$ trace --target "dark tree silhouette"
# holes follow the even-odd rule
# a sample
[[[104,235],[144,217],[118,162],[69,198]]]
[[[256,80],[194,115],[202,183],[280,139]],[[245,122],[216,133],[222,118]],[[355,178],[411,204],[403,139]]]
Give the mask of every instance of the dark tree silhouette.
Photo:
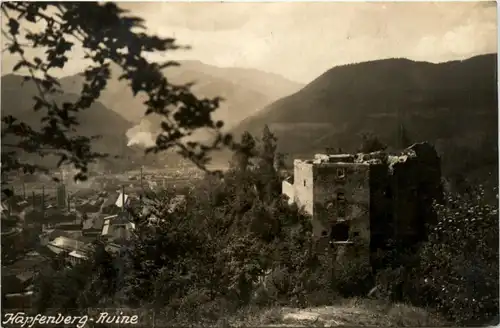
[[[260,156],[265,163],[269,167],[273,167],[275,159],[277,146],[277,140],[274,134],[272,133],[266,124],[263,129],[262,136],[262,141],[261,152]]]
[[[399,128],[398,135],[398,144],[399,148],[406,148],[412,145],[412,141],[410,137],[409,133],[405,126],[402,123]]]
[[[344,152],[343,148],[341,147],[326,147],[325,150],[326,154],[343,154]]]
[[[286,162],[288,154],[279,152],[276,152],[274,164],[276,171],[280,172],[280,170],[286,169]]]
[[[257,143],[254,137],[246,130],[241,136],[241,140],[238,145],[234,155],[233,162],[233,166],[234,166],[242,171],[246,170],[250,162],[251,158],[256,156],[256,149]]]
[[[363,134],[362,135],[362,143],[359,152],[366,153],[368,153],[378,151],[382,151],[388,148],[387,147],[377,136],[369,133],[365,133]]]
[[[145,94],[146,115],[156,113],[162,116],[162,133],[157,137],[156,144],[145,152],[158,152],[173,148],[201,168],[205,168],[209,151],[231,143],[231,137],[220,132],[223,122],[214,122],[210,114],[217,108],[221,98],[200,99],[191,93],[189,85],[172,85],[161,71],[165,67],[178,65],[174,62],[158,63],[150,62],[144,55],[150,53],[172,51],[180,48],[172,38],[163,38],[145,33],[142,19],[128,15],[115,4],[91,2],[82,3],[70,2],[11,2],[2,4],[2,12],[8,28],[1,33],[8,42],[8,52],[19,55],[19,61],[13,70],[25,69],[29,74],[23,80],[35,82],[37,93],[33,110],[47,112],[42,121],[42,128],[37,130],[12,116],[3,117],[1,138],[9,138],[14,143],[2,143],[2,172],[21,170],[32,173],[37,170],[50,171],[47,167],[20,162],[19,152],[38,154],[42,156],[55,155],[60,159],[57,165],[71,164],[79,171],[74,180],[85,180],[88,169],[88,164],[108,155],[94,152],[91,143],[100,136],[84,137],[77,133],[78,113],[90,107],[105,89],[110,76],[110,64],[115,63],[122,73],[119,79],[127,79],[134,94]],[[56,97],[62,92],[59,82],[53,75],[54,69],[63,69],[69,60],[69,54],[76,45],[82,47],[89,64],[84,71],[85,81],[78,101],[58,103]],[[216,136],[209,144],[186,140],[197,129],[206,129],[214,131]],[[45,56],[29,58],[24,54],[27,48],[45,49]],[[30,23],[36,23],[44,28],[38,31],[29,29]]]

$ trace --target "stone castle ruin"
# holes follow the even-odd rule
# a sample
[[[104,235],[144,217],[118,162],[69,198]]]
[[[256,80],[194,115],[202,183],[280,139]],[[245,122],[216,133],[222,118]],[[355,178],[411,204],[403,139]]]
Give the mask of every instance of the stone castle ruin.
[[[442,196],[440,159],[433,146],[427,143],[417,143],[406,149],[399,155],[389,155],[383,152],[332,155],[317,154],[313,160],[294,160],[294,176],[282,181],[282,191],[289,197],[289,201],[301,207],[312,217],[313,235],[317,240],[330,246],[343,254],[355,245],[359,256],[359,250],[364,250],[363,254],[368,257],[379,249],[385,249],[390,241],[399,245],[411,246],[426,238],[426,225],[433,220],[432,204],[434,200],[440,201]]]

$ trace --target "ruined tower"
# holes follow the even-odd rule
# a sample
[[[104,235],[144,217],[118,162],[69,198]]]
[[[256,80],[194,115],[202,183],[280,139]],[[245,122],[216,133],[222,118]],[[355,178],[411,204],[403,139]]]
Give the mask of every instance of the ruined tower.
[[[313,160],[294,160],[294,178],[283,181],[283,193],[312,216],[313,235],[318,241],[327,242],[338,249],[354,247],[366,250],[365,255],[384,247],[391,241],[413,244],[425,238],[425,226],[432,218],[432,201],[441,199],[441,183],[440,161],[433,147],[425,143],[412,145],[398,155],[388,155],[382,152],[352,155],[348,154],[333,155],[317,154]]]

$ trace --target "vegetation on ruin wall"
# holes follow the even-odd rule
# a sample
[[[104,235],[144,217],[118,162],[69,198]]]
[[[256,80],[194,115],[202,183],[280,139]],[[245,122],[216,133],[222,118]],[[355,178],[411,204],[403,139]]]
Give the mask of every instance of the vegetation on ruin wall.
[[[378,298],[407,302],[440,311],[457,323],[490,322],[498,310],[498,234],[497,207],[483,202],[480,192],[467,196],[449,195],[447,205],[435,207],[440,218],[429,239],[416,255],[408,256],[396,252],[383,255],[391,259],[390,266],[373,277],[371,268],[354,260],[345,266],[333,266],[311,243],[311,223],[298,208],[289,205],[280,197],[279,178],[272,169],[272,156],[261,151],[275,152],[274,139],[266,136],[264,144],[247,134],[245,143],[257,145],[251,151],[253,159],[240,153],[233,168],[222,180],[209,176],[188,194],[186,207],[169,214],[165,205],[173,195],[167,191],[157,197],[158,203],[152,210],[163,221],[153,227],[145,225],[145,217],[136,216],[137,233],[123,256],[113,258],[98,245],[93,259],[70,269],[57,262],[38,278],[35,305],[42,311],[48,308],[63,309],[96,306],[119,306],[154,309],[163,322],[180,323],[184,320],[215,321],[246,306],[310,306],[330,304],[342,297],[365,296],[375,283],[379,285]],[[266,272],[271,272],[266,279],[259,278]]]

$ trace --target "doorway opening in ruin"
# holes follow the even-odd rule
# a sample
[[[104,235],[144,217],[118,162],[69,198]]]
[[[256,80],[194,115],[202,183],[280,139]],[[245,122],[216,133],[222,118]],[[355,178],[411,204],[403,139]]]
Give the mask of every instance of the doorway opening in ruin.
[[[348,241],[349,239],[349,225],[346,223],[338,223],[331,227],[330,238],[332,242],[341,241]]]

